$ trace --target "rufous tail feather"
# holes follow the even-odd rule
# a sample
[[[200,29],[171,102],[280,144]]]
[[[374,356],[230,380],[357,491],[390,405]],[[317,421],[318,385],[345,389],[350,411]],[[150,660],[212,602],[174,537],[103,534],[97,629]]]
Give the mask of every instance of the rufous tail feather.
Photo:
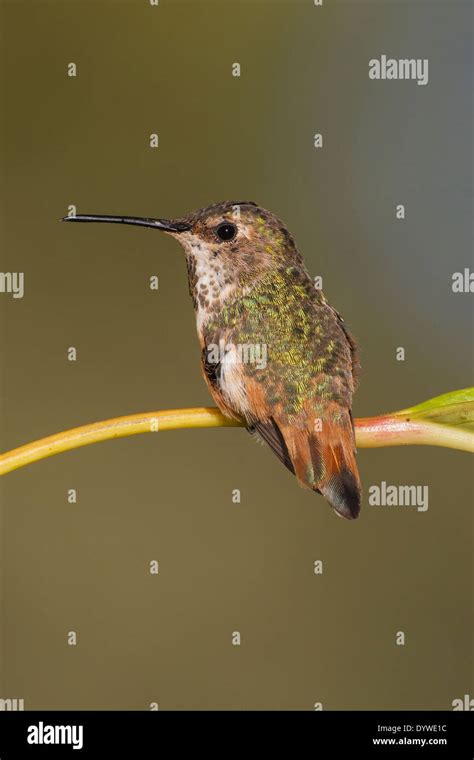
[[[285,439],[287,443],[296,476],[302,485],[322,494],[338,514],[348,519],[355,519],[359,516],[361,499],[361,485],[354,450],[354,436],[349,414],[347,412],[347,424],[323,423],[323,431],[308,434],[307,430],[295,431],[290,429],[286,431]]]

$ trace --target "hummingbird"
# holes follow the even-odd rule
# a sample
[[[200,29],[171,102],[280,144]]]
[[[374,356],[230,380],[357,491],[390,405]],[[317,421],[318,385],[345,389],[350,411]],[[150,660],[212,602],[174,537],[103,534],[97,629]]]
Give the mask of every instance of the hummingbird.
[[[181,243],[186,255],[189,291],[194,307],[201,352],[202,373],[212,397],[223,414],[243,422],[250,433],[263,440],[303,486],[322,495],[339,516],[350,519],[357,518],[360,510],[361,486],[356,460],[354,427],[351,409],[359,368],[357,345],[339,313],[328,302],[309,274],[294,239],[283,222],[272,213],[251,201],[224,201],[173,219],[102,215],[77,215],[65,217],[63,221],[117,223],[147,227],[165,232]],[[259,348],[260,361],[255,361],[256,352],[239,350],[249,346]]]

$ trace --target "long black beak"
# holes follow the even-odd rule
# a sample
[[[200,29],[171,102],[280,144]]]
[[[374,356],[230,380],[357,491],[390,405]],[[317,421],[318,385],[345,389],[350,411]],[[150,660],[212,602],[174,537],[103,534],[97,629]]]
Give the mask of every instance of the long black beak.
[[[172,220],[136,217],[105,215],[76,215],[74,216],[66,216],[60,221],[85,222],[92,222],[113,223],[126,224],[154,228],[167,232],[178,233],[188,231],[191,225],[181,222],[176,222]]]

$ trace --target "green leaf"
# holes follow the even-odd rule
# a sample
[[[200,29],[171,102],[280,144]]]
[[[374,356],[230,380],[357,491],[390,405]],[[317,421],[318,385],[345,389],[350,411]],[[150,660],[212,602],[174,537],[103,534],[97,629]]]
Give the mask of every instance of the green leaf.
[[[400,417],[404,416],[412,420],[424,420],[443,425],[448,425],[452,427],[463,426],[464,430],[474,431],[474,387],[463,389],[444,394],[410,408],[395,413]]]

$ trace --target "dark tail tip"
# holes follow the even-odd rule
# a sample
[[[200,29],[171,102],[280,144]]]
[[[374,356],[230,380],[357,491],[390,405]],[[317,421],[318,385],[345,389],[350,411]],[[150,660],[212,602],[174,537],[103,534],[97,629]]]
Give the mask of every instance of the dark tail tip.
[[[355,519],[359,516],[360,510],[361,494],[359,482],[350,470],[344,469],[338,473],[334,473],[330,479],[325,483],[320,485],[319,488],[322,494],[335,510],[338,514],[347,519]]]

